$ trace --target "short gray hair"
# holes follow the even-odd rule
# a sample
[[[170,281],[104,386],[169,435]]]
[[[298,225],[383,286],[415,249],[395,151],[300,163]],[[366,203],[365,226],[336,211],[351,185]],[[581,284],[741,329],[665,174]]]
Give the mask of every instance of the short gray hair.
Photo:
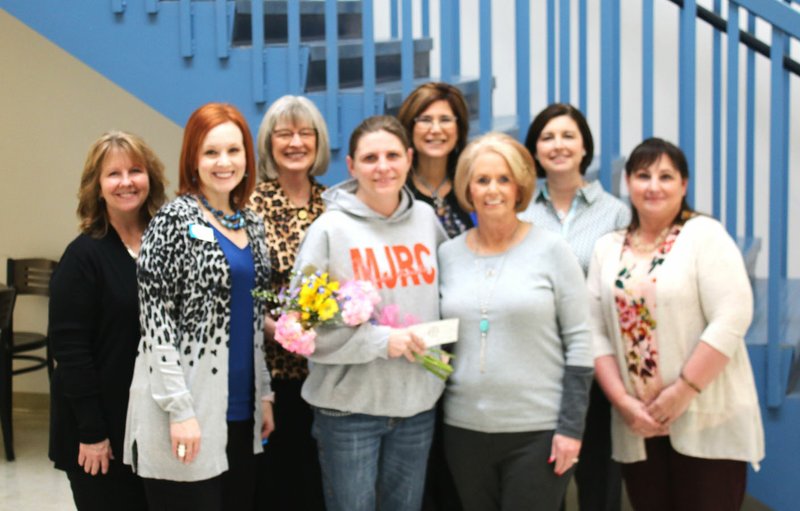
[[[278,178],[278,170],[272,154],[271,135],[279,121],[286,121],[294,123],[308,123],[316,132],[316,157],[309,171],[309,176],[320,176],[326,172],[330,161],[330,144],[326,124],[322,115],[313,102],[302,96],[285,95],[275,101],[265,113],[258,131],[257,140],[258,163],[257,168],[260,180],[273,180]]]

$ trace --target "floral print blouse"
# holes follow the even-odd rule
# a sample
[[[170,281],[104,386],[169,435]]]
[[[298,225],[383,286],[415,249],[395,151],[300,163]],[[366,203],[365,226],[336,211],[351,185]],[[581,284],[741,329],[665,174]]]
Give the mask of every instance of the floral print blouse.
[[[636,253],[630,243],[630,235],[626,236],[620,259],[620,269],[615,280],[615,300],[624,347],[627,369],[637,397],[644,402],[649,402],[657,396],[663,385],[659,367],[659,354],[656,315],[656,285],[658,269],[663,263],[681,230],[681,226],[677,225],[672,227],[662,243],[649,254],[643,255]]]

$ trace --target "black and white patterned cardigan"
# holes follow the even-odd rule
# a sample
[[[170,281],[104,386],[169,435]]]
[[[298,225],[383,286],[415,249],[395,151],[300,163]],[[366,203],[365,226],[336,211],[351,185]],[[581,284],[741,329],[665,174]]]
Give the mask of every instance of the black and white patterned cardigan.
[[[143,477],[181,481],[197,481],[215,477],[227,469],[226,445],[227,441],[228,369],[231,279],[226,258],[218,243],[190,236],[189,229],[193,223],[210,228],[194,196],[180,196],[162,208],[152,220],[144,235],[138,263],[138,287],[142,334],[131,387],[126,429],[124,461]],[[259,397],[270,395],[270,379],[263,351],[263,321],[266,308],[264,301],[256,299],[254,305],[255,394],[257,398],[254,413],[254,453],[262,450],[260,434],[262,419]],[[198,418],[202,434],[200,452],[193,463],[185,465],[172,456],[169,425],[192,417]],[[263,221],[251,210],[244,210],[248,238],[254,261],[257,288],[267,289],[270,272]]]

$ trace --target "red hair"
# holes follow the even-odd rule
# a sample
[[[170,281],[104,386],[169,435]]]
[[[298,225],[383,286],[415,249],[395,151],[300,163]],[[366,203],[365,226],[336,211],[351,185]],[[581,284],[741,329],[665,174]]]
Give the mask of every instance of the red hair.
[[[232,105],[223,103],[207,103],[192,113],[187,122],[185,127],[179,166],[179,195],[199,193],[198,169],[199,153],[205,138],[212,129],[219,125],[229,122],[234,123],[242,133],[246,159],[245,176],[230,194],[231,207],[235,210],[242,209],[248,200],[255,186],[256,179],[255,172],[255,156],[252,136],[246,121],[240,111]]]

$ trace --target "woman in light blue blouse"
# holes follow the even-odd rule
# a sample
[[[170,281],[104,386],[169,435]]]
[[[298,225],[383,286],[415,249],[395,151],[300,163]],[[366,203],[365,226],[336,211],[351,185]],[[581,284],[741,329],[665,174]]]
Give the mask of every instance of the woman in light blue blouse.
[[[583,114],[570,104],[554,103],[542,110],[533,121],[526,136],[525,145],[533,157],[537,176],[544,179],[529,206],[519,217],[546,229],[561,233],[577,257],[585,274],[597,239],[609,232],[627,227],[630,220],[629,207],[604,190],[598,181],[588,182],[583,178],[593,158],[594,145],[591,131]],[[610,405],[596,382],[592,387],[584,437],[576,476],[581,510],[620,511],[621,479],[618,465],[611,460]]]

